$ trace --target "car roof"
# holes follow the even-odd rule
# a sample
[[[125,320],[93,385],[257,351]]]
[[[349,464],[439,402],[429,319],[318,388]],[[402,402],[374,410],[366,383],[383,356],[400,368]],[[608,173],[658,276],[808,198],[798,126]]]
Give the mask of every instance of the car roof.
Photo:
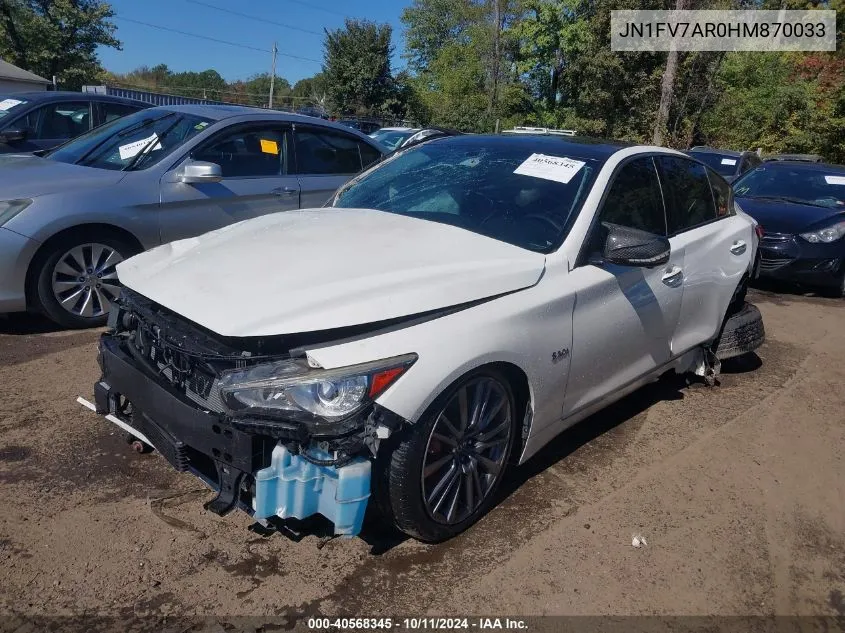
[[[799,168],[806,171],[831,173],[830,172],[845,174],[845,166],[826,163],[819,163],[797,160],[778,160],[776,161],[766,161],[755,169],[767,168],[765,169],[792,169]]]
[[[149,103],[137,100],[109,95],[105,95],[94,93],[90,93],[67,91],[32,91],[28,92],[17,92],[9,94],[0,94],[0,99],[5,98],[13,98],[28,102],[46,103],[71,99],[75,100],[90,101],[94,100],[99,101],[124,103],[128,103],[150,107]]]
[[[632,143],[587,137],[574,137],[554,135],[521,133],[519,134],[463,134],[452,136],[440,136],[425,142],[467,144],[472,146],[507,147],[505,146],[523,147],[537,153],[548,153],[554,155],[571,154],[580,158],[594,159],[603,161],[622,149],[634,146]]]
[[[246,106],[221,104],[180,104],[178,105],[169,105],[157,106],[151,110],[183,113],[218,121],[240,116],[251,116],[257,120],[266,119],[271,119],[282,122],[299,123],[333,129],[357,136],[384,152],[383,148],[370,137],[355,129],[340,124],[315,117],[286,111],[266,109]]]
[[[722,155],[728,156],[739,157],[749,152],[742,152],[734,150],[724,150],[715,148],[705,147],[694,147],[687,151],[689,153],[706,153]]]
[[[420,131],[425,128],[398,127],[382,127],[376,131]]]

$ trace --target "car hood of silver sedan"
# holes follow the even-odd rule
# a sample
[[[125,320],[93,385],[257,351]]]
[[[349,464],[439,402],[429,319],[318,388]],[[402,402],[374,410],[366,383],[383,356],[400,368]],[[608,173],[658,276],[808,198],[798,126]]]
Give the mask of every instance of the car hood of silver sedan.
[[[246,337],[310,332],[380,322],[455,306],[523,289],[536,284],[544,272],[545,256],[450,225],[373,210],[328,208],[284,212],[245,221],[201,236],[164,245],[120,263],[117,270],[122,284],[197,324],[223,336]]]
[[[31,198],[54,193],[65,192],[82,188],[107,186],[118,182],[125,176],[125,172],[100,169],[75,165],[38,157],[30,154],[0,154],[0,200]]]

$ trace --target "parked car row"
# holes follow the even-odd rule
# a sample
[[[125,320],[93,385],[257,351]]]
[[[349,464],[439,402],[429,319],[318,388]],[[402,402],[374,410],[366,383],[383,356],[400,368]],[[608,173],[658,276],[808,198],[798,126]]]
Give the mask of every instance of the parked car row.
[[[176,106],[145,109],[107,123],[41,156],[13,154],[0,159],[0,310],[39,310],[65,326],[110,323],[99,344],[100,374],[92,407],[142,448],[154,447],[175,469],[192,472],[218,493],[206,507],[221,515],[239,508],[265,521],[324,515],[339,535],[357,535],[369,507],[408,535],[435,543],[467,529],[491,508],[509,463],[523,463],[559,433],[667,371],[696,374],[713,385],[723,360],[751,352],[765,340],[762,317],[745,299],[747,287],[759,273],[844,288],[845,169],[814,162],[762,161],[755,154],[698,148],[687,152],[578,138],[573,131],[518,128],[501,135],[465,135],[439,128],[378,130],[372,138],[341,124],[305,116],[228,106]]]

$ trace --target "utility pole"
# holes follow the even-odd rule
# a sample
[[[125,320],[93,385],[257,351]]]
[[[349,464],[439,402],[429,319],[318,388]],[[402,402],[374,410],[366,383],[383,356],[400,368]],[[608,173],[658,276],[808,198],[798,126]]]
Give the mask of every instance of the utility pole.
[[[269,104],[269,108],[272,109],[273,107],[274,87],[274,83],[276,68],[277,45],[274,41],[272,51],[272,59],[271,70],[270,85]]]

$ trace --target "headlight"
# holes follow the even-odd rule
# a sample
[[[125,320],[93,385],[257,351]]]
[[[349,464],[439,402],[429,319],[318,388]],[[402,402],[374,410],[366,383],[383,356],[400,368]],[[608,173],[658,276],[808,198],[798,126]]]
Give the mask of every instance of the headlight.
[[[32,203],[32,199],[16,199],[14,200],[0,201],[0,226],[2,226],[26,208]]]
[[[220,379],[219,388],[222,401],[229,412],[235,416],[275,417],[308,422],[337,422],[361,411],[390,386],[417,358],[416,353],[338,369],[314,369],[302,360],[288,360],[257,365],[244,369],[225,372]]]
[[[802,233],[801,237],[812,243],[830,243],[840,239],[845,235],[845,222],[841,222],[834,225],[808,233]]]

